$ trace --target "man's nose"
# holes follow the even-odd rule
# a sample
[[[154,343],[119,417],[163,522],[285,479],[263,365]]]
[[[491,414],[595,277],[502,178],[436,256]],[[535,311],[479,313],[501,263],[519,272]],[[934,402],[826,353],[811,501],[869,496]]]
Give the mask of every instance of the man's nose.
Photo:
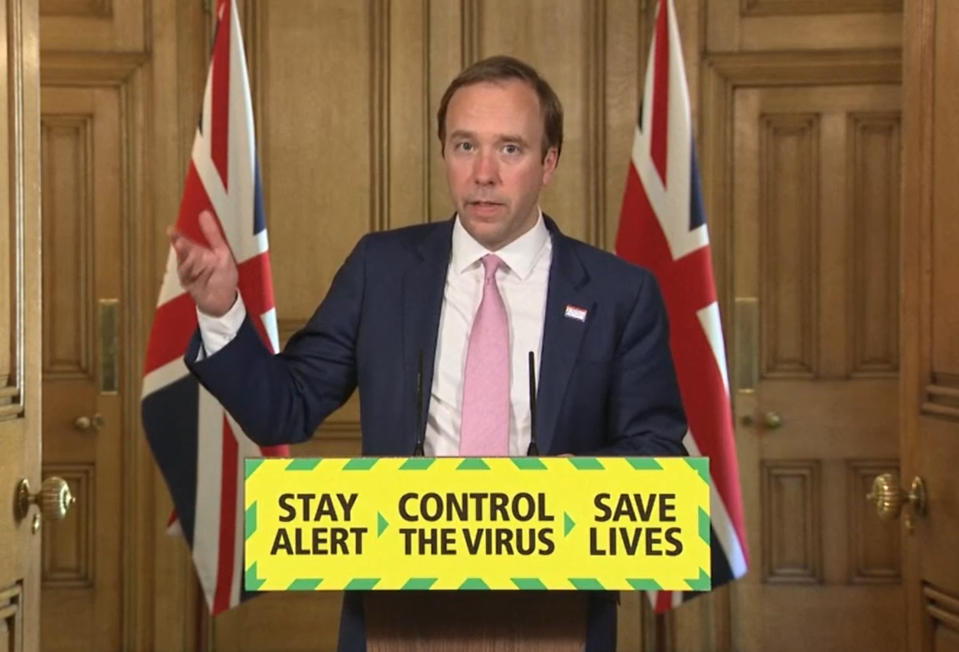
[[[479,185],[487,185],[496,183],[498,179],[498,165],[494,153],[486,152],[482,152],[475,158],[473,175],[475,183]]]

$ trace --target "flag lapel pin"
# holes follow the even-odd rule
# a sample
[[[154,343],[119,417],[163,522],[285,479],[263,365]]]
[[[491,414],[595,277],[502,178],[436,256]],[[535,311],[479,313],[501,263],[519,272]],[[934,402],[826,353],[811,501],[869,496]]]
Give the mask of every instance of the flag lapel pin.
[[[573,319],[581,322],[585,322],[587,314],[587,309],[570,304],[566,304],[564,315],[567,318]]]

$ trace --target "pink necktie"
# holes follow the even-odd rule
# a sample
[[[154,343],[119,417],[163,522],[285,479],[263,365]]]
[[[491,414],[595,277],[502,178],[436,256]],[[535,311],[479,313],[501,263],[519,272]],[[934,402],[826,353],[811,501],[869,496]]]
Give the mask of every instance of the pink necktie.
[[[509,408],[509,336],[506,310],[494,276],[502,260],[490,253],[482,258],[485,273],[482,298],[474,319],[469,338],[464,379],[460,441],[460,456],[504,456],[508,454]]]

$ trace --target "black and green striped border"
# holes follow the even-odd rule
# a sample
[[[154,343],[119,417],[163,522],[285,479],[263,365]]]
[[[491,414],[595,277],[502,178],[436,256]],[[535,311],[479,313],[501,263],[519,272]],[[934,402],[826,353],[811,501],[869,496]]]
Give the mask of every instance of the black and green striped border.
[[[607,460],[624,461],[635,470],[647,471],[664,470],[657,458],[637,457],[616,457]],[[587,591],[610,590],[597,578],[577,577],[567,579],[569,586],[561,588]],[[574,469],[583,471],[606,470],[603,460],[595,457],[564,457]],[[382,458],[351,458],[343,460],[342,471],[366,471],[372,469]],[[324,458],[295,458],[287,460],[286,471],[314,471]],[[517,469],[524,471],[540,471],[548,468],[541,458],[529,457],[509,458]],[[285,590],[292,591],[316,591],[323,582],[323,578],[299,578],[292,581]],[[711,576],[705,569],[699,568],[699,577],[685,579],[688,589],[694,591],[708,591],[711,587]],[[680,458],[708,485],[709,481],[708,458]],[[430,590],[438,578],[433,577],[410,577],[398,590]],[[406,458],[398,468],[407,471],[427,471],[437,458]],[[518,577],[510,579],[517,590],[548,590],[547,586],[537,577],[522,578]],[[662,586],[652,578],[626,578],[626,583],[634,590],[649,591],[662,590]],[[247,591],[257,591],[266,581],[257,575],[257,564],[254,562],[245,572],[244,585]],[[481,458],[464,458],[460,462],[455,470],[472,471],[492,470],[486,460]],[[374,590],[381,578],[352,578],[342,590]],[[257,530],[257,503],[253,502],[245,510],[245,540]],[[699,507],[698,537],[710,546],[710,522],[708,513]],[[458,590],[490,590],[489,586],[482,578],[470,577],[463,580]],[[244,460],[244,475],[247,480],[263,464],[265,458],[249,458]],[[564,537],[575,527],[575,523],[564,511]],[[378,512],[377,537],[389,526],[386,519]]]

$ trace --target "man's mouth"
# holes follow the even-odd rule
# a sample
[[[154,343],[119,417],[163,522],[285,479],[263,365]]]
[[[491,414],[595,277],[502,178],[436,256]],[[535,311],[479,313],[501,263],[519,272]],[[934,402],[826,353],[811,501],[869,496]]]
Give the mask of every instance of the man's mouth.
[[[490,200],[470,200],[466,202],[470,206],[482,208],[488,208],[500,206],[503,203]]]

